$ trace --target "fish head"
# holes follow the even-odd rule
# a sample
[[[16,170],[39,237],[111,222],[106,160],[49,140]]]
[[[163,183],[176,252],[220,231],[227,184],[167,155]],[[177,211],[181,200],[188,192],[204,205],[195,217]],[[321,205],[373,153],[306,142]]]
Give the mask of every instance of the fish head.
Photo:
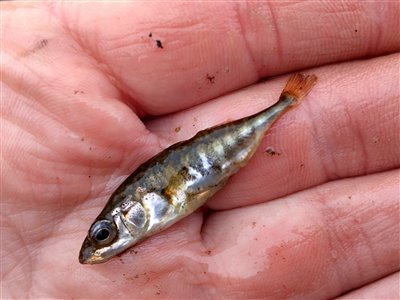
[[[146,226],[147,222],[147,214],[143,207],[139,202],[133,201],[124,201],[110,212],[106,214],[102,212],[91,226],[87,236],[82,245],[79,256],[79,262],[83,264],[96,264],[105,262],[114,256],[119,254],[140,241],[144,237],[147,230]]]

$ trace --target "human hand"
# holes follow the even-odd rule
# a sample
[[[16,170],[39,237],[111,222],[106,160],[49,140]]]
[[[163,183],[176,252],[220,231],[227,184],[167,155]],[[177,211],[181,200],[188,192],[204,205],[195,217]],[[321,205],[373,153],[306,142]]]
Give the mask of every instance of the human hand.
[[[75,3],[31,4],[2,2],[2,175],[2,298],[275,298],[333,298],[357,288],[346,297],[393,298],[398,295],[398,276],[399,264],[399,215],[398,174],[399,121],[398,54],[390,54],[399,50],[398,3],[320,3],[314,2],[230,3]],[[252,159],[205,207],[170,228],[104,264],[91,266],[78,264],[78,251],[91,223],[103,207],[112,191],[140,164],[172,143],[189,138],[199,130],[255,113],[276,101],[289,73],[299,69],[318,75],[319,81],[301,105],[286,115],[273,127]],[[260,78],[284,75],[258,84]]]

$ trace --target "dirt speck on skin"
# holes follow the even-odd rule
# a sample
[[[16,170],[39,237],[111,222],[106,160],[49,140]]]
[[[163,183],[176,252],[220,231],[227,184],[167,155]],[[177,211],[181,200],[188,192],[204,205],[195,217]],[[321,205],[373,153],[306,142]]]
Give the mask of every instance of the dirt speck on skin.
[[[38,49],[42,48],[48,45],[48,40],[46,39],[42,39],[38,44]]]
[[[181,126],[179,126],[175,128],[174,131],[177,133],[181,131]]]
[[[162,41],[159,39],[155,39],[153,38],[153,34],[151,31],[148,35],[149,38],[156,42],[156,46],[161,49],[165,48],[164,47]]]
[[[271,147],[267,147],[265,150],[265,151],[268,155],[273,156],[277,155],[278,156],[282,154],[276,151]]]
[[[30,49],[25,51],[20,55],[23,57],[29,56],[30,55],[47,46],[49,42],[47,39],[42,39],[35,43],[35,45]]]
[[[212,84],[216,83],[215,82],[215,76],[214,75],[210,75],[208,72],[206,75],[206,79]]]
[[[47,39],[40,39],[42,40],[38,41],[34,48],[33,47],[32,53],[37,51],[38,50],[43,48],[47,46],[49,42]]]
[[[164,48],[162,43],[161,40],[156,40],[156,43],[157,47],[163,49]]]
[[[355,29],[354,32],[357,33],[358,31],[359,30]]]

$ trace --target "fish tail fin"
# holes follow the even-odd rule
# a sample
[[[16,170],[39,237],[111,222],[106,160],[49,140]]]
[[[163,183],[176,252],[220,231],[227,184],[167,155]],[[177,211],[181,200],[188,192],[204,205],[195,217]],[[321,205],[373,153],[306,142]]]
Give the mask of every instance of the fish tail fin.
[[[293,99],[295,104],[301,101],[310,91],[315,84],[317,80],[317,76],[313,74],[306,76],[302,74],[298,73],[291,76],[288,81],[282,92],[281,97],[285,97],[289,96]]]
[[[275,121],[286,112],[297,105],[310,91],[318,79],[316,75],[310,75],[306,76],[298,73],[291,76],[287,82],[280,96],[278,101],[273,105],[254,115],[244,119],[252,119],[255,125],[253,125],[261,128],[266,132],[271,125]]]

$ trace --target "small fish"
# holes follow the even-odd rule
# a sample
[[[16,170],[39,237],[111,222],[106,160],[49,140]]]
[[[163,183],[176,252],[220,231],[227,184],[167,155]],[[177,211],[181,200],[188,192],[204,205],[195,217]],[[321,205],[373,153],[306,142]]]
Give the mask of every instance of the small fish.
[[[111,196],[105,207],[91,226],[80,250],[79,261],[83,264],[95,264],[104,262],[154,234],[165,229],[196,210],[206,202],[209,198],[226,184],[228,178],[244,166],[254,153],[269,127],[282,115],[306,96],[318,79],[315,75],[306,76],[296,74],[290,77],[277,103],[259,113],[225,124],[201,131],[189,140],[174,144],[143,164],[126,179]]]

